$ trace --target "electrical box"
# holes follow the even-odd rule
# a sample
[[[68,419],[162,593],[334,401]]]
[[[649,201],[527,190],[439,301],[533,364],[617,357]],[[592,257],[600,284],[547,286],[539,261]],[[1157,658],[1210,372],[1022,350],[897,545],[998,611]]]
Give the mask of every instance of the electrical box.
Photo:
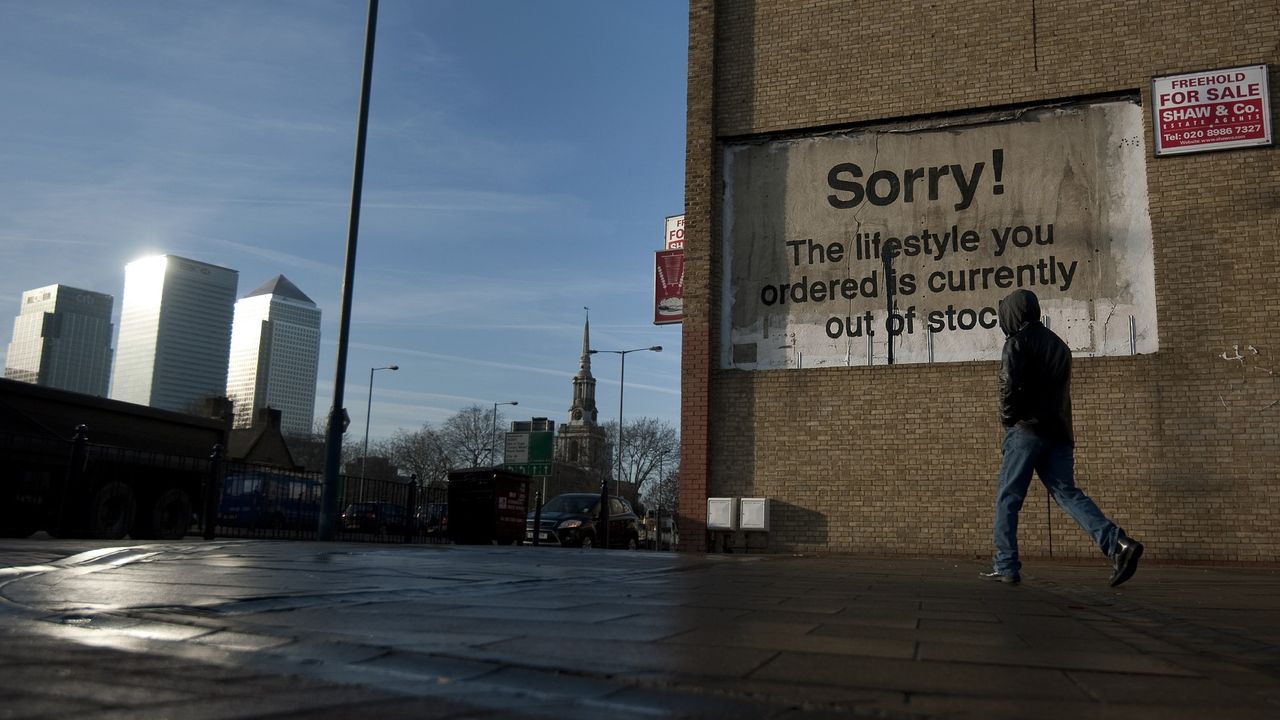
[[[738,521],[737,498],[707,498],[707,530],[736,530]]]
[[[739,529],[746,531],[768,532],[770,527],[769,498],[743,498],[739,501],[740,515]]]

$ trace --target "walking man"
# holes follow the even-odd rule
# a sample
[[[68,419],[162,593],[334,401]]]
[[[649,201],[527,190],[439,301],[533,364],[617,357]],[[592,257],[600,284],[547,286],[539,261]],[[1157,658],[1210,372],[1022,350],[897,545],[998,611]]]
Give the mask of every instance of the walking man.
[[[995,500],[993,534],[995,549],[992,572],[979,573],[984,579],[1013,584],[1020,583],[1020,563],[1017,541],[1018,517],[1028,491],[1033,470],[1059,506],[1089,534],[1114,566],[1109,585],[1118,586],[1134,574],[1144,547],[1103,515],[1095,503],[1074,484],[1074,448],[1070,394],[1071,352],[1065,343],[1040,322],[1040,307],[1036,294],[1019,288],[1001,300],[998,310],[999,325],[1006,336],[999,379],[1000,413],[1004,429],[1003,454]]]

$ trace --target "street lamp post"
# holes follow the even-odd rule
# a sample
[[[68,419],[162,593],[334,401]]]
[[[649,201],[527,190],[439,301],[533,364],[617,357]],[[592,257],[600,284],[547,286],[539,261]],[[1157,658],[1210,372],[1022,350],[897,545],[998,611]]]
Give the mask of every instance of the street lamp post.
[[[617,490],[615,494],[620,495],[620,486],[623,468],[623,407],[625,372],[625,359],[626,355],[633,352],[643,351],[662,352],[662,345],[624,350],[588,350],[589,354],[607,353],[620,355],[619,406],[619,412],[617,440],[618,446],[616,468],[616,480]],[[608,548],[609,532],[608,526],[609,514],[609,493],[607,483],[607,478],[603,478],[601,489],[601,506],[599,519],[600,529],[599,534],[601,547]]]
[[[492,427],[491,432],[491,442],[493,449],[491,456],[491,464],[496,467],[499,463],[494,461],[497,453],[496,423],[497,419],[497,408],[501,405],[508,405],[517,406],[519,401],[511,401],[507,402],[497,402],[493,403]]]
[[[395,363],[388,366],[371,368],[368,390],[368,398],[366,416],[366,426],[364,440],[364,446],[361,465],[361,483],[360,490],[361,500],[364,501],[364,492],[365,474],[368,450],[370,426],[372,393],[374,376],[374,372],[378,370],[387,370],[396,371],[400,368]]]
[[[360,213],[362,198],[363,176],[377,19],[378,0],[369,0],[366,29],[362,79],[358,115],[351,198],[340,309],[333,397],[326,429],[325,458],[320,513],[317,527],[319,540],[333,540],[336,531],[339,478],[343,435],[349,423],[349,417],[343,404],[347,370],[347,361]]]

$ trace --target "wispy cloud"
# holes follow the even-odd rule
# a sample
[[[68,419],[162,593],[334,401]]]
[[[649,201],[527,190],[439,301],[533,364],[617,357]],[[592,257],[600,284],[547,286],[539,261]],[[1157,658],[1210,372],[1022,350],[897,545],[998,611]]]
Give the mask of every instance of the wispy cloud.
[[[265,260],[270,266],[284,268],[304,268],[323,275],[337,275],[343,269],[330,263],[291,253],[276,250],[256,244],[252,244],[234,241],[229,239],[197,235],[192,235],[193,238],[221,247],[232,249],[238,252]]]
[[[446,416],[488,391],[521,398],[521,410],[562,412],[577,362],[582,304],[593,306],[592,339],[606,348],[662,344],[679,333],[644,327],[651,282],[648,254],[660,244],[661,216],[680,206],[683,39],[650,33],[652,27],[679,28],[685,13],[675,4],[585,3],[551,10],[518,1],[504,6],[504,23],[487,22],[494,11],[483,3],[395,1],[382,4],[351,325],[353,367],[392,352],[426,369],[395,378],[411,396],[387,395],[386,417]],[[329,367],[335,350],[343,270],[365,6],[345,0],[238,1],[60,0],[5,4],[0,30],[0,96],[10,100],[0,118],[0,308],[29,288],[60,281],[121,296],[125,263],[146,252],[176,253],[241,271],[241,291],[283,272],[322,307],[322,367]],[[677,390],[649,374],[679,362],[674,354],[628,367],[627,392],[637,388],[636,406],[671,415]]]
[[[468,357],[409,348],[367,344],[352,344],[362,349],[380,352],[388,356],[429,358],[454,363],[465,363],[472,366],[477,366],[564,378],[573,378],[576,372],[576,367],[571,371],[472,357]],[[663,394],[679,395],[679,389],[666,386],[660,386],[631,382],[626,387],[634,389],[641,389]],[[597,383],[617,385],[615,380],[597,378]]]
[[[444,361],[452,363],[464,363],[470,366],[478,366],[566,378],[572,378],[574,373],[559,369],[553,369],[521,364],[448,354],[409,348],[370,344],[353,343],[353,347],[357,347],[364,350],[376,351],[388,356],[405,357],[418,357]]]

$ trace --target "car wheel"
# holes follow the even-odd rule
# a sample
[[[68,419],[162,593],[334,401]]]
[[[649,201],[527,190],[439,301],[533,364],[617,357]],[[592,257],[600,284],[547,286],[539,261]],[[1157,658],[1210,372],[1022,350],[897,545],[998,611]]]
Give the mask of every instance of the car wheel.
[[[118,540],[125,537],[132,525],[136,511],[136,504],[132,488],[123,482],[111,481],[99,488],[90,501],[88,535],[93,538]]]
[[[583,535],[579,543],[579,547],[584,548],[592,548],[594,544],[594,540],[592,536],[588,534]]]
[[[192,501],[185,491],[177,488],[168,488],[152,501],[145,504],[137,510],[139,514],[130,533],[134,539],[182,539],[192,525]]]

